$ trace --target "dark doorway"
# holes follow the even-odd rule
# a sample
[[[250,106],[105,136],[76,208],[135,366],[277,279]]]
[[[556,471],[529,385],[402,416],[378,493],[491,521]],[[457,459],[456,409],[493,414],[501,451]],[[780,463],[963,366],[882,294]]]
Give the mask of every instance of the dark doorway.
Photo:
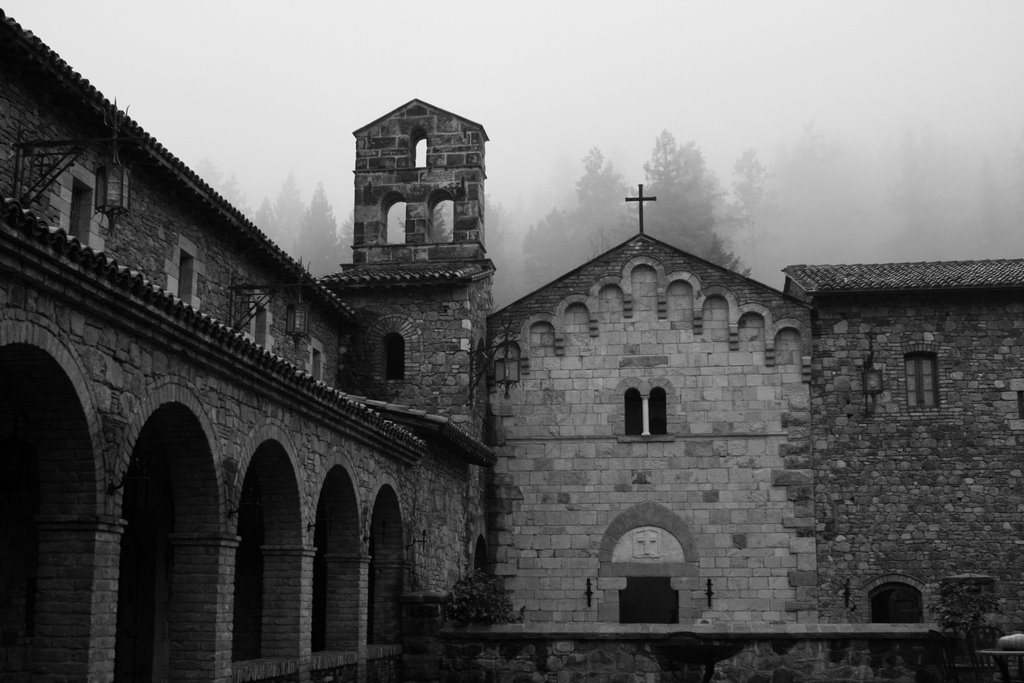
[[[888,583],[878,587],[871,593],[871,623],[921,623],[923,618],[921,596],[919,591],[913,587],[905,584],[895,583]]]
[[[619,591],[620,623],[678,623],[678,591],[671,589],[670,577],[627,577],[627,587]]]
[[[170,475],[167,456],[160,439],[161,433],[150,422],[141,434],[123,480],[122,516],[127,523],[121,542],[115,657],[115,681],[146,681],[166,679],[170,655],[170,645],[164,624],[168,622],[171,591],[171,570],[173,559],[169,538],[173,530],[174,515]]]

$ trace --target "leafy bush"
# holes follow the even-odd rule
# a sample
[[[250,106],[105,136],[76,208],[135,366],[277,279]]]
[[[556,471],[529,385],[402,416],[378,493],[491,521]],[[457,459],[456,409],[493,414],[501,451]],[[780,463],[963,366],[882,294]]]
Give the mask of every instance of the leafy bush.
[[[513,609],[510,599],[496,578],[478,570],[475,570],[455,583],[444,607],[444,618],[462,625],[471,624],[494,624],[517,623],[522,619]]]
[[[984,590],[978,585],[961,581],[943,581],[940,585],[938,597],[932,605],[938,622],[943,628],[951,630],[958,635],[964,635],[970,628],[986,624],[988,614],[997,614],[1001,612],[997,598],[990,592]]]

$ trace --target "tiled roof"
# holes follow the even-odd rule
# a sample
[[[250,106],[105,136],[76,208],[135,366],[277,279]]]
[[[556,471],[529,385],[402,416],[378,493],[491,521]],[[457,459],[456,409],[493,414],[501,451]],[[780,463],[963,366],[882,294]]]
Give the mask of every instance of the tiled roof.
[[[320,278],[325,285],[337,285],[347,287],[393,285],[416,285],[442,283],[474,280],[493,271],[493,265],[488,261],[473,261],[469,262],[445,262],[397,264],[375,264],[346,266],[343,271]]]
[[[213,317],[194,308],[149,279],[142,273],[121,265],[104,253],[85,245],[62,229],[50,226],[12,200],[1,200],[0,205],[0,225],[7,229],[0,233],[0,238],[14,240],[20,238],[49,252],[53,257],[81,270],[85,275],[120,290],[138,304],[177,320],[210,343],[223,349],[240,360],[251,363],[263,371],[299,388],[339,413],[367,427],[377,434],[397,442],[414,451],[423,451],[425,443],[404,428],[388,420],[378,411],[371,409],[364,402],[314,379],[309,373],[252,341],[243,334]]]
[[[787,267],[782,270],[793,283],[809,294],[907,290],[987,289],[1024,288],[1024,259],[897,263],[838,265],[796,265]]]
[[[386,417],[412,429],[415,433],[422,434],[428,433],[439,435],[441,439],[467,461],[473,464],[488,466],[493,466],[496,461],[496,457],[492,449],[487,446],[449,418],[444,416],[430,414],[425,411],[413,408],[405,405],[355,397],[358,400],[362,400],[371,407],[383,413]]]
[[[306,269],[271,240],[241,212],[226,200],[136,122],[126,115],[124,121],[124,135],[139,141],[138,147],[159,164],[170,170],[197,199],[210,205],[226,219],[252,247],[289,272],[296,281],[308,283],[309,295],[349,319],[354,318],[354,311],[332,293],[319,286]],[[10,48],[18,51],[70,92],[78,96],[85,108],[93,110],[99,119],[112,107],[112,103],[86,79],[30,31],[24,29],[0,8],[0,41]]]

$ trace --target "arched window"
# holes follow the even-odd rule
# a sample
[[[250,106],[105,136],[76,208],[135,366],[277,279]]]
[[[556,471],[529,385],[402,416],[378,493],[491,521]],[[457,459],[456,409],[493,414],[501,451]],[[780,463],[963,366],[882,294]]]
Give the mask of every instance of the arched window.
[[[533,356],[547,356],[554,355],[554,340],[555,334],[554,327],[549,323],[545,321],[539,321],[532,324],[530,328],[530,354]]]
[[[407,204],[401,196],[396,194],[392,202],[386,205],[386,229],[385,242],[400,242],[404,241],[405,229],[407,214]]]
[[[870,593],[871,623],[922,623],[922,603],[920,591],[910,585],[897,582],[890,582],[876,587]]]
[[[405,377],[405,345],[404,338],[399,334],[394,331],[385,335],[383,341],[384,349],[385,371],[385,379],[390,380],[403,380]]]
[[[935,408],[938,404],[938,390],[936,374],[936,354],[923,352],[905,354],[905,366],[907,386],[907,405],[911,408]]]
[[[411,161],[414,168],[421,168],[427,165],[426,155],[427,147],[427,141],[425,133],[417,129],[410,137],[410,141],[412,156]]]
[[[454,201],[447,199],[436,202],[431,211],[430,232],[429,241],[440,243],[452,242],[454,222]]]
[[[625,435],[641,435],[643,432],[643,408],[641,394],[636,388],[630,388],[625,393],[624,399],[625,405]]]
[[[473,565],[474,570],[485,571],[488,564],[488,554],[486,542],[483,536],[478,536],[475,546],[474,552]]]
[[[660,387],[656,387],[651,390],[649,397],[649,430],[650,434],[667,434],[667,417],[666,394],[665,390]]]

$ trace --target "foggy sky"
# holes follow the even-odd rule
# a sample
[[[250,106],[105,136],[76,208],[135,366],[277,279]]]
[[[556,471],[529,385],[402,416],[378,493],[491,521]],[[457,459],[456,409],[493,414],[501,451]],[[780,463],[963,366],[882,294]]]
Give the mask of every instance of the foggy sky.
[[[679,141],[695,140],[722,182],[728,186],[734,161],[745,148],[755,147],[766,164],[810,122],[868,159],[899,143],[907,130],[926,131],[952,143],[993,155],[1024,130],[1024,1],[784,2],[551,2],[337,2],[193,1],[140,3],[135,0],[6,0],[4,11],[43,40],[72,66],[193,169],[207,157],[226,175],[235,174],[251,208],[275,196],[288,171],[294,172],[307,202],[317,181],[323,182],[339,222],[352,210],[353,131],[414,97],[482,123],[489,135],[487,193],[499,203],[525,208],[563,199],[583,169],[580,160],[592,146],[600,146],[629,184],[643,182],[643,166],[661,129],[670,129]],[[845,254],[832,252],[826,239],[785,262],[848,262]],[[781,274],[768,283],[779,287]]]

